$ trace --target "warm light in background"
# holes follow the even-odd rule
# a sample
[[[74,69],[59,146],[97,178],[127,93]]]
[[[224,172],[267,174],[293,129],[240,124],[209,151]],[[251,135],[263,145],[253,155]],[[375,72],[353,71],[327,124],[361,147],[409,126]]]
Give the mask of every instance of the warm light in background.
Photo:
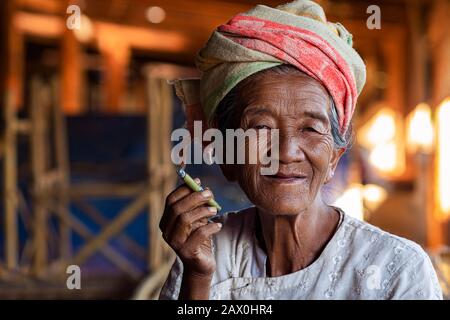
[[[93,24],[87,15],[82,15],[80,19],[81,20],[79,29],[75,29],[73,30],[76,37],[80,42],[89,42],[94,36],[94,29]]]
[[[437,150],[438,182],[438,190],[439,204],[441,209],[446,215],[450,215],[450,98],[446,98],[439,106],[437,112]]]
[[[371,147],[375,147],[381,144],[390,142],[394,139],[396,130],[395,123],[395,116],[392,110],[386,109],[382,109],[374,118],[367,131],[366,138],[367,142]]]
[[[340,208],[347,214],[360,220],[364,220],[364,213],[366,208],[371,212],[375,211],[387,198],[387,194],[386,190],[379,186],[374,184],[370,184],[364,185],[355,183],[350,185],[334,203],[335,206]]]
[[[431,109],[426,103],[421,103],[408,115],[407,124],[408,122],[407,142],[407,146],[409,151],[413,153],[418,152],[430,153],[432,151],[434,136],[433,126],[431,114]]]
[[[361,185],[357,184],[351,184],[343,193],[334,203],[334,206],[340,208],[347,214],[351,216],[360,220],[364,220],[363,195]]]
[[[397,164],[397,150],[396,146],[394,142],[388,142],[390,143],[385,143],[377,145],[371,152],[369,156],[369,163],[377,169],[382,172],[386,172],[387,173],[395,171]]]
[[[395,175],[399,175],[403,173],[405,164],[404,153],[404,146],[402,134],[402,120],[400,115],[390,108],[384,107],[379,110],[359,131],[358,138],[359,143],[370,151],[369,160],[370,164],[382,174]]]
[[[164,9],[160,7],[156,6],[151,6],[153,7],[149,7],[146,11],[146,17],[148,21],[152,23],[157,24],[161,23],[165,19],[166,15],[166,13]]]
[[[363,191],[364,204],[369,210],[374,211],[386,200],[387,196],[387,191],[383,188],[377,185],[373,184],[368,184],[364,186]]]

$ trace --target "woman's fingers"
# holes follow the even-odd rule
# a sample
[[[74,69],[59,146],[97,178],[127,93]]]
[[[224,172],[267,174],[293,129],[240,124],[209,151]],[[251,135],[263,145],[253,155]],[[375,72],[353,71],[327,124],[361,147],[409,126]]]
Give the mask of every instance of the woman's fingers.
[[[190,211],[208,202],[213,196],[212,197],[212,192],[209,190],[203,190],[205,191],[194,192],[191,194],[183,198],[172,205],[172,208],[174,212],[178,215],[185,212]]]
[[[188,186],[184,183],[174,190],[167,196],[166,200],[166,204],[171,205],[180,200],[188,195],[193,192]],[[198,184],[200,184],[200,179],[195,177],[194,181]]]
[[[202,206],[197,208],[186,213],[184,213],[178,216],[175,226],[179,226],[183,228],[189,228],[188,233],[192,232],[193,227],[192,227],[194,223],[195,223],[203,218],[208,218],[213,216],[217,214],[217,209],[213,207],[206,206]]]
[[[203,226],[202,226],[197,229],[192,233],[184,244],[180,251],[181,254],[186,257],[192,257],[196,255],[201,246],[205,241],[209,240],[211,236],[220,231],[222,227],[222,223],[209,223]]]
[[[169,206],[170,207],[175,203],[180,200],[184,198],[193,192],[186,184],[182,184],[170,193],[166,198],[166,205],[165,203],[166,208],[164,211],[163,215],[161,218],[159,226],[161,230],[165,229],[166,226],[168,221],[168,217],[171,213],[172,210],[167,210]],[[193,180],[196,181],[199,185],[201,180],[197,178]]]
[[[180,248],[184,243],[193,231],[202,226],[208,224],[208,218],[215,216],[217,212],[216,208],[206,206],[202,206],[193,210],[179,215],[175,221],[172,226],[168,226],[165,234],[163,234],[170,244],[176,249]]]
[[[168,212],[167,217],[164,223],[164,230],[168,232],[172,230],[179,216],[185,213],[192,211],[197,208],[204,205],[212,198],[212,193],[208,190],[200,192],[194,192],[183,198],[168,208],[166,208]]]

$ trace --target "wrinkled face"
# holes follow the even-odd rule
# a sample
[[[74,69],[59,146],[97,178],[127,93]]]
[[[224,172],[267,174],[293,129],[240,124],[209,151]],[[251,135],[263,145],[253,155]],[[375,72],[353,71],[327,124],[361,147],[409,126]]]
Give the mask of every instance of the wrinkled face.
[[[261,175],[261,164],[249,164],[233,165],[233,175],[254,205],[267,212],[279,215],[291,215],[298,214],[308,208],[316,201],[321,200],[318,196],[321,186],[329,181],[333,174],[339,158],[343,150],[335,150],[328,113],[331,103],[329,95],[322,85],[315,80],[303,74],[281,75],[273,73],[267,73],[243,84],[239,91],[238,98],[238,105],[239,109],[237,118],[240,126],[244,130],[252,128],[257,130],[268,129],[279,129],[279,169],[276,174],[267,176]]]

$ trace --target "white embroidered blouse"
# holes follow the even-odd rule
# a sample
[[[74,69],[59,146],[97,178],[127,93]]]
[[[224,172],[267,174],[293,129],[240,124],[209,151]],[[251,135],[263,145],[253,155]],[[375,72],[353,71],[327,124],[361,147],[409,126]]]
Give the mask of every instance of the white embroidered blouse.
[[[223,226],[221,231],[213,237],[213,250],[216,260],[216,271],[213,277],[210,293],[210,299],[259,299],[263,300],[276,299],[442,299],[442,294],[434,269],[428,256],[418,244],[403,238],[387,233],[376,227],[346,215],[340,210],[341,220],[334,235],[320,255],[311,265],[296,272],[276,277],[266,277],[266,255],[259,245],[254,232],[256,210],[242,210],[244,211],[227,213],[221,218]],[[183,269],[182,262],[177,258],[164,285],[160,294],[160,299],[178,299]]]

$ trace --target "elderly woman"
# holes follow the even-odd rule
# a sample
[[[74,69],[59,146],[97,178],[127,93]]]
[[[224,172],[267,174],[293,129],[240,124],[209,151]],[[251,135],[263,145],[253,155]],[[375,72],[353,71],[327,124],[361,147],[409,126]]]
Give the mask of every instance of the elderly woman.
[[[167,197],[165,211],[160,223],[164,238],[177,254],[177,259],[161,292],[160,299],[441,299],[442,295],[431,263],[425,252],[415,243],[393,235],[351,217],[338,208],[325,204],[320,189],[332,179],[338,161],[348,146],[351,136],[351,119],[358,96],[365,82],[365,65],[352,46],[352,37],[342,25],[328,22],[321,7],[312,1],[295,1],[274,9],[261,5],[246,13],[238,15],[217,29],[199,55],[197,62],[203,74],[199,85],[179,85],[179,94],[185,97],[192,94],[187,89],[198,88],[203,115],[209,123],[223,131],[228,128],[279,130],[279,168],[274,175],[260,175],[261,164],[222,164],[221,169],[228,181],[237,181],[254,206],[239,212],[228,213],[213,222],[208,219],[216,214],[216,209],[207,205],[207,201],[214,196],[211,191],[193,192],[183,184]]]

